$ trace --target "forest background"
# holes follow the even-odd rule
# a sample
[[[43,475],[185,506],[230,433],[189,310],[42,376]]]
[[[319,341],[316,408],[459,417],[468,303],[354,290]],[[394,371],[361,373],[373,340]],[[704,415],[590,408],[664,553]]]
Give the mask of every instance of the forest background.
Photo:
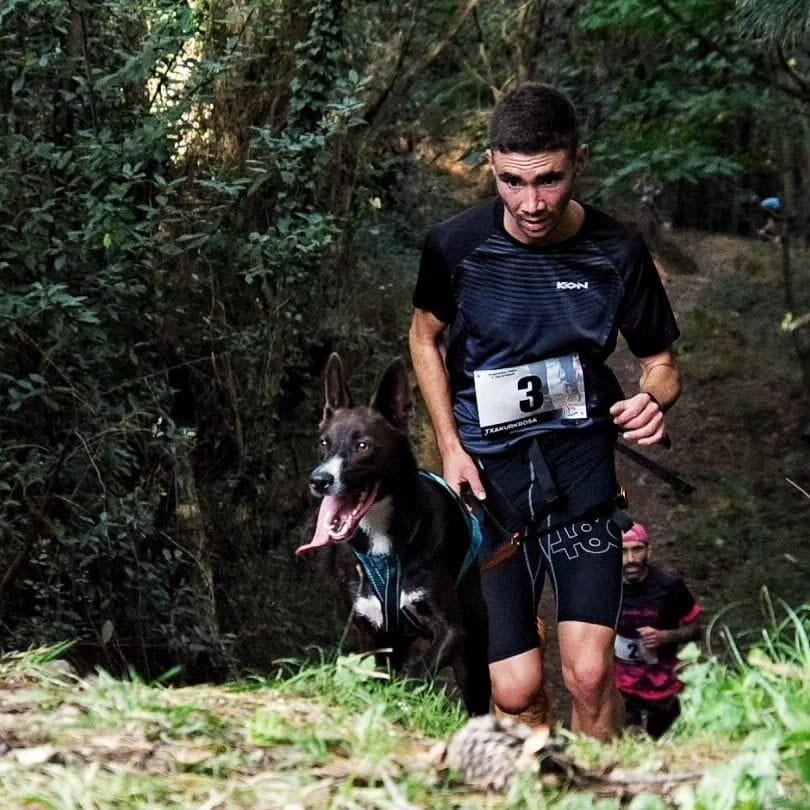
[[[761,585],[791,605],[807,599],[809,357],[807,240],[810,235],[810,15],[803,0],[452,0],[378,3],[350,0],[3,0],[0,13],[0,645],[5,651],[75,639],[78,664],[153,677],[178,664],[189,682],[266,670],[274,658],[336,643],[342,625],[333,588],[316,567],[293,559],[314,506],[307,492],[306,475],[315,459],[323,364],[332,349],[342,352],[358,391],[367,391],[391,356],[403,353],[420,243],[431,223],[490,192],[483,157],[488,112],[502,94],[528,78],[560,84],[580,108],[592,157],[584,196],[644,228],[664,271],[692,298],[679,351],[691,388],[673,414],[677,464],[698,490],[681,497],[645,479],[662,528],[682,569],[712,611],[747,627]],[[780,245],[754,241],[761,219],[756,199],[777,194],[783,199],[789,228]],[[667,229],[639,201],[650,184],[660,184]]]

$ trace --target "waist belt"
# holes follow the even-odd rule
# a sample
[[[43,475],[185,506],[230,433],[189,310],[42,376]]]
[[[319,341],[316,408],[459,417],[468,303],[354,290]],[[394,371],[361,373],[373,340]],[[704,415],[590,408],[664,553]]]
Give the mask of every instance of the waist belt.
[[[542,534],[546,534],[568,525],[575,521],[586,519],[610,511],[611,518],[622,531],[628,531],[634,523],[624,511],[627,506],[627,497],[623,487],[615,497],[607,501],[594,505],[575,517],[566,519],[541,528],[532,522],[522,530],[510,534],[493,516],[482,501],[477,504],[485,513],[487,518],[504,540],[493,552],[479,560],[479,567],[482,573],[503,564],[516,554],[523,543]]]

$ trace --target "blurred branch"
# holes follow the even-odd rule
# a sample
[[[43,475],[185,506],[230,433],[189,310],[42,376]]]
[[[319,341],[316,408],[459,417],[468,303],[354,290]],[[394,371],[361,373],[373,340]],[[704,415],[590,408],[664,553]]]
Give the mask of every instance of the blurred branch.
[[[786,56],[781,45],[777,44],[774,49],[776,54],[780,69],[797,87],[801,93],[800,97],[806,100],[810,100],[810,79],[804,74],[795,69]]]
[[[791,479],[786,477],[786,481],[795,488],[807,498],[810,499],[810,493],[804,489],[799,485]]]
[[[412,62],[411,67],[398,76],[394,73],[391,81],[385,90],[369,108],[365,115],[366,121],[372,126],[376,124],[384,112],[385,104],[396,88],[398,96],[404,96],[420,75],[440,56],[455,37],[467,19],[479,5],[482,0],[467,0],[457,10],[453,18],[450,22],[442,38],[436,41],[427,49],[422,57]],[[397,63],[398,68],[402,66],[407,48],[407,43],[403,48]]]

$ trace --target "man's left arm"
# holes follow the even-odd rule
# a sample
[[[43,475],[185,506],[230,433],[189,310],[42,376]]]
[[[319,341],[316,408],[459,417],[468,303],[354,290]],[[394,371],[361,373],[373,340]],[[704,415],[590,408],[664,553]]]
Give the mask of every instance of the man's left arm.
[[[681,391],[681,382],[680,371],[673,350],[669,348],[664,351],[648,357],[640,358],[641,374],[639,384],[640,392],[630,398],[616,402],[610,409],[614,422],[627,441],[636,441],[642,445],[651,445],[665,441],[667,434],[664,414],[677,400]]]

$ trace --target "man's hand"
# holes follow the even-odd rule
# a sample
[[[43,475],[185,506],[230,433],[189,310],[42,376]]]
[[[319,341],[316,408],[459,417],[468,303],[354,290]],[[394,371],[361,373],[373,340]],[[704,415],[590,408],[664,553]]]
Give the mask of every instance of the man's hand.
[[[486,498],[486,494],[480,478],[478,469],[473,460],[462,448],[443,454],[443,477],[455,492],[461,496],[463,486],[467,483],[475,498],[482,500]]]
[[[668,630],[658,629],[648,626],[638,628],[638,635],[644,646],[648,649],[654,649],[666,643],[670,640],[670,634]]]
[[[624,439],[630,441],[636,441],[641,445],[652,445],[666,441],[667,436],[664,415],[656,400],[644,391],[627,399],[618,401],[611,407],[610,412],[614,419],[614,423],[623,434]]]

